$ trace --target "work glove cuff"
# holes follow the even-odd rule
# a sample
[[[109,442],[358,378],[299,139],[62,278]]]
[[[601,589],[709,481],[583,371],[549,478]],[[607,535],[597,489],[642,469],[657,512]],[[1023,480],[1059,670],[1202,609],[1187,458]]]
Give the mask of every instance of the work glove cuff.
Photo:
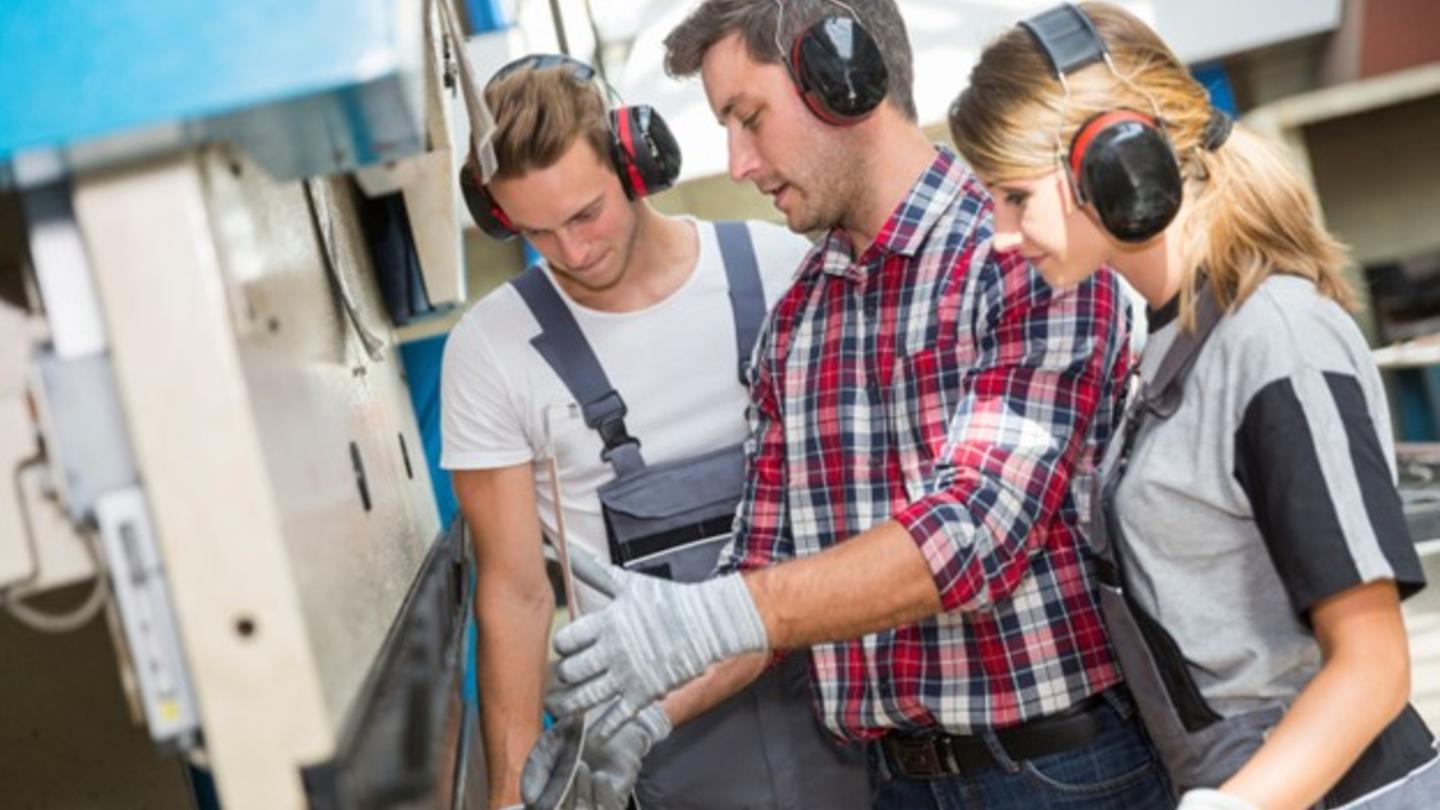
[[[668,716],[658,702],[650,704],[633,719],[645,732],[650,744],[647,749],[667,738],[673,732],[673,726]]]
[[[1254,805],[1244,799],[1212,789],[1205,788],[1187,791],[1182,797],[1177,810],[1259,810]]]
[[[709,642],[713,649],[707,651],[710,664],[746,653],[765,651],[768,647],[768,637],[764,624],[742,575],[732,574],[703,582],[687,589],[700,604],[696,607],[710,619],[707,623],[714,633],[711,637],[703,640]]]

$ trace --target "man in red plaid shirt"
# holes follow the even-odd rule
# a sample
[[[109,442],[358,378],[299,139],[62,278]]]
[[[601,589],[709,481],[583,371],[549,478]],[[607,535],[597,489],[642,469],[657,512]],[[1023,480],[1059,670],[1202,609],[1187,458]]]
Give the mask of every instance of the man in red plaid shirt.
[[[560,714],[596,709],[595,733],[607,734],[625,718],[713,665],[759,672],[774,650],[809,650],[819,716],[836,735],[871,741],[876,808],[1167,807],[1174,805],[1123,690],[1100,617],[1080,524],[1088,479],[1115,424],[1127,360],[1124,299],[1109,273],[1057,294],[1027,264],[1022,245],[996,250],[989,197],[950,151],[930,145],[915,122],[909,44],[894,0],[706,0],[667,38],[667,68],[675,75],[701,74],[711,106],[728,133],[731,174],[770,195],[793,231],[825,231],[771,316],[753,364],[749,481],[719,578],[682,586],[576,559],[576,574],[615,597],[607,607],[577,621],[557,635],[561,689],[549,703]],[[802,67],[781,60],[825,38],[864,61],[859,22],[885,61],[884,101],[857,122],[796,91]]]

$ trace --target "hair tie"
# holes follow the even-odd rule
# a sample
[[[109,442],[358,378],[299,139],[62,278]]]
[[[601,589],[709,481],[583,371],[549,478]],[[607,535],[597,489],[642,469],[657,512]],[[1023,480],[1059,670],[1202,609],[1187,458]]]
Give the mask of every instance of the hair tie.
[[[1219,149],[1229,137],[1233,128],[1233,119],[1227,112],[1213,107],[1212,111],[1201,137],[1201,145],[1205,150],[1213,152]]]

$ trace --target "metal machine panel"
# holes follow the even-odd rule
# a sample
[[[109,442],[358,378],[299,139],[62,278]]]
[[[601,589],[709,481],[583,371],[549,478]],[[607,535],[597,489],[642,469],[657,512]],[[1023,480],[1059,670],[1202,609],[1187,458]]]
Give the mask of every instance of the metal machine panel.
[[[287,529],[289,556],[318,659],[332,722],[337,728],[384,633],[438,523],[418,430],[387,321],[356,220],[353,189],[345,179],[276,184],[252,165],[230,163],[213,155],[204,163],[212,213],[228,226],[217,246],[225,263],[244,263],[248,277],[231,276],[231,296],[242,325],[239,347],[269,475]],[[362,335],[381,340],[376,361]],[[347,313],[346,296],[355,308]]]
[[[138,469],[144,482],[203,727],[206,748],[225,806],[281,808],[303,805],[302,768],[331,760],[345,720],[439,526],[415,423],[355,217],[349,179],[280,183],[232,150],[209,148],[74,179],[75,213],[91,260]]]
[[[45,335],[35,317],[0,301],[0,473],[6,476],[0,482],[0,590],[17,587],[29,591],[43,591],[89,578],[95,571],[90,555],[51,491],[49,471],[40,464],[39,446],[27,388],[31,375],[31,347]]]
[[[466,638],[474,622],[474,571],[470,540],[459,520],[432,546],[346,724],[335,760],[307,769],[305,779],[312,810],[415,808],[479,808],[485,806],[483,779],[471,778],[483,772],[475,703],[467,698]]]
[[[176,623],[144,496],[139,486],[102,494],[94,508],[110,568],[110,582],[121,616],[128,650],[150,734],[156,741],[183,741],[187,745],[198,724],[187,668],[176,632]]]

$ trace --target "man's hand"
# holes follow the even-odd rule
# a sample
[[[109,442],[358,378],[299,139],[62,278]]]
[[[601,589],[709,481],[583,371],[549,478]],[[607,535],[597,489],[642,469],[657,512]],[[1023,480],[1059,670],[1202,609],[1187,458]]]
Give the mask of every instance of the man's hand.
[[[1183,795],[1177,810],[1258,810],[1255,806],[1241,798],[1212,789],[1192,789]]]
[[[594,734],[588,735],[573,789],[563,807],[578,810],[625,810],[641,768],[642,760],[654,744],[667,737],[671,731],[671,723],[659,705],[652,703],[625,724],[611,737],[603,739]],[[540,807],[542,798],[564,788],[558,781],[568,779],[568,774],[555,773],[568,725],[576,722],[573,717],[545,731],[527,761],[522,779],[522,792],[528,807]]]
[[[591,731],[603,739],[615,734],[627,720],[671,690],[702,674],[710,665],[743,653],[767,649],[766,631],[746,585],[738,574],[694,584],[681,584],[634,574],[604,563],[580,549],[571,549],[570,560],[574,576],[613,600],[602,609],[574,621],[556,634],[554,646],[562,658],[556,670],[560,687],[546,701],[555,716],[571,716],[605,704]]]

